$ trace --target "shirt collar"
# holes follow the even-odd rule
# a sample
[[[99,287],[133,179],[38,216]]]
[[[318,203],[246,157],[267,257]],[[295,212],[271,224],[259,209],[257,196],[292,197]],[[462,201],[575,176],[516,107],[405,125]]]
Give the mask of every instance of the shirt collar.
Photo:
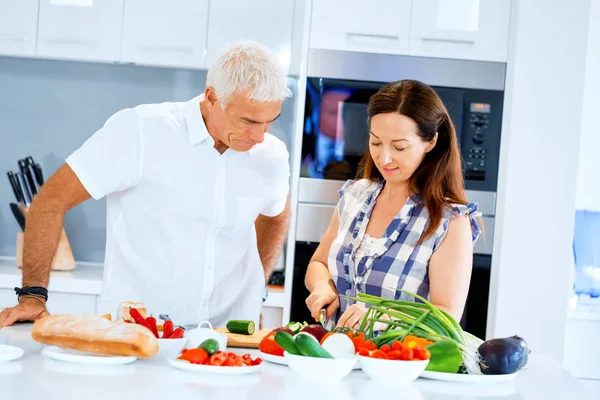
[[[199,143],[203,142],[212,147],[214,146],[214,141],[209,134],[200,110],[200,102],[204,100],[204,94],[196,97],[187,102],[185,108],[186,120],[190,145],[193,146]]]

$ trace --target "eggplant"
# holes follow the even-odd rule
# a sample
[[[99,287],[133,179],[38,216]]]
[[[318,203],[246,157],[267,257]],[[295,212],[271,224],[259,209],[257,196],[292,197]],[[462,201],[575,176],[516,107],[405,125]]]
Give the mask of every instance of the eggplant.
[[[318,342],[320,342],[324,335],[328,333],[328,332],[322,325],[318,324],[310,324],[303,328],[301,331],[309,334],[316,338]]]
[[[478,353],[480,357],[480,368],[482,373],[486,375],[492,375],[511,374],[517,372],[527,364],[530,351],[524,339],[516,335],[505,338],[498,338],[489,340],[481,344],[478,348]]]

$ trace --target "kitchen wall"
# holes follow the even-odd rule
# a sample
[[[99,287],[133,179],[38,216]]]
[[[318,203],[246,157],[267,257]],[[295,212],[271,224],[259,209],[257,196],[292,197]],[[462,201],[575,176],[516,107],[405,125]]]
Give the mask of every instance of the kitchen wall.
[[[46,178],[60,166],[68,155],[76,149],[105,122],[108,117],[120,109],[143,103],[174,101],[185,101],[203,92],[205,87],[206,71],[198,71],[118,65],[26,59],[0,57],[0,171],[4,175],[7,170],[17,171],[17,160],[30,155],[43,167]],[[66,215],[65,226],[76,260],[102,262],[104,257],[105,235],[105,201],[90,200],[73,209]],[[7,180],[3,178],[4,183],[0,184],[0,256],[15,256],[15,237],[18,227],[7,204],[15,199]],[[269,131],[285,141],[290,150],[293,118],[293,98],[284,103],[281,118],[275,122]],[[288,85],[293,91],[297,82],[290,78]]]

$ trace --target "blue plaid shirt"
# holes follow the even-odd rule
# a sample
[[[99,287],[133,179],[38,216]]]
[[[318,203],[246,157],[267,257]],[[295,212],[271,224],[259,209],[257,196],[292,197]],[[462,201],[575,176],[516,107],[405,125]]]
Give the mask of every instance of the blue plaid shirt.
[[[428,267],[431,256],[441,243],[447,231],[449,220],[453,217],[466,214],[470,216],[473,244],[482,232],[475,219],[480,214],[477,203],[455,204],[444,211],[442,222],[434,234],[417,246],[415,244],[428,226],[429,214],[418,195],[411,196],[381,237],[375,241],[368,254],[360,259],[355,259],[355,252],[363,238],[377,197],[383,187],[383,182],[373,182],[363,179],[356,181],[348,180],[339,192],[340,198],[338,204],[339,222],[339,230],[328,255],[328,267],[340,295],[340,308],[335,317],[335,323],[351,303],[342,296],[356,297],[359,292],[386,298],[414,301],[413,298],[394,289],[399,288],[412,292],[429,299],[429,286]]]

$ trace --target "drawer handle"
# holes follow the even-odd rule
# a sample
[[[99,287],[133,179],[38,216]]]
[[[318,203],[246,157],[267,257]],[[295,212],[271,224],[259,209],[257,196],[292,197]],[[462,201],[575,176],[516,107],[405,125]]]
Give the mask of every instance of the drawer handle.
[[[452,43],[461,44],[474,45],[476,41],[472,40],[460,39],[443,38],[425,37],[420,37],[421,41],[430,42],[437,42]]]
[[[356,40],[364,42],[379,42],[383,41],[388,42],[395,42],[399,40],[399,36],[390,35],[376,34],[367,34],[359,33],[349,32],[345,34],[349,39]]]
[[[21,37],[9,35],[0,35],[0,41],[6,41],[21,42],[25,42],[28,40],[27,37]]]
[[[97,48],[98,47],[98,43],[87,41],[75,39],[59,38],[48,38],[50,39],[46,39],[46,43],[53,44],[57,44],[77,46]]]
[[[146,52],[172,52],[188,54],[196,54],[197,52],[196,50],[187,48],[168,46],[142,46],[141,49]]]

